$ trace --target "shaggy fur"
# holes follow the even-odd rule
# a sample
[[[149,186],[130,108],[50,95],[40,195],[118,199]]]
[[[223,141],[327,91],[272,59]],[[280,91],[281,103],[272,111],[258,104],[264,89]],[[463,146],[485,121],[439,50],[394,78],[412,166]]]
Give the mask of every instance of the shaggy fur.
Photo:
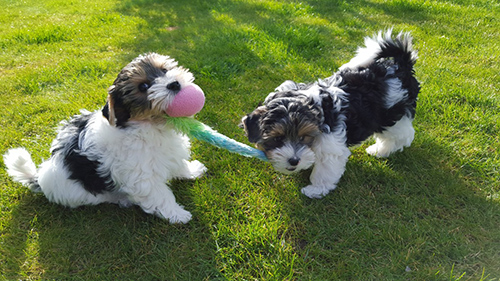
[[[349,147],[360,143],[373,135],[377,142],[368,148],[367,152],[378,157],[386,157],[393,152],[401,150],[412,143],[414,136],[412,124],[415,114],[419,83],[414,77],[413,66],[418,56],[412,46],[412,39],[410,35],[401,33],[394,38],[390,30],[365,39],[365,47],[358,49],[357,55],[348,63],[342,66],[338,72],[323,80],[308,84],[286,81],[269,94],[263,104],[242,119],[242,124],[250,142],[256,143],[257,148],[263,150],[277,171],[291,173],[306,169],[314,165],[310,178],[311,184],[302,189],[303,194],[313,198],[320,198],[335,188],[345,169],[345,165],[350,155]]]
[[[51,157],[37,168],[25,148],[10,149],[3,157],[8,172],[14,180],[20,182],[36,192],[43,192],[49,201],[72,207],[110,202],[126,206],[137,204],[146,212],[167,219],[173,223],[187,223],[192,215],[177,203],[173,194],[167,183],[174,178],[193,179],[199,177],[207,170],[199,161],[190,161],[190,139],[167,126],[164,118],[166,109],[180,90],[194,81],[193,75],[169,57],[152,53],[137,57],[121,71],[108,92],[108,101],[102,110],[93,112],[83,111],[68,121],[63,123],[51,147]]]

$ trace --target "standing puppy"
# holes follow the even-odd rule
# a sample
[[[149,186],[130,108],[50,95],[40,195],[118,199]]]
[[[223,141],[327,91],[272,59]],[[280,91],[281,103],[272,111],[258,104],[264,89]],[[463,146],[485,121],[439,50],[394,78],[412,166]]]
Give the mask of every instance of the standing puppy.
[[[193,84],[194,76],[187,70],[178,66],[176,61],[167,56],[152,53],[137,57],[121,71],[109,90],[108,102],[103,109],[92,113],[84,111],[63,124],[51,146],[51,157],[37,169],[28,152],[23,148],[11,149],[3,156],[8,173],[17,181],[29,186],[31,190],[44,193],[49,200],[70,207],[77,207],[83,205],[93,205],[105,202],[117,203],[123,206],[137,204],[146,212],[167,219],[173,223],[187,223],[191,218],[191,214],[178,204],[167,182],[175,178],[184,178],[191,179],[199,177],[207,170],[199,161],[189,162],[190,154],[190,143],[188,138],[167,125],[164,118],[176,96],[199,88]],[[200,90],[194,90],[198,94],[204,95]]]
[[[310,178],[312,184],[302,188],[302,193],[311,198],[321,198],[335,188],[344,171],[350,153],[349,146],[356,145],[373,135],[377,143],[367,148],[367,152],[378,157],[385,157],[410,145],[414,137],[414,130],[412,124],[415,114],[417,96],[420,88],[413,69],[417,56],[416,52],[412,47],[411,35],[399,33],[394,39],[390,30],[373,37],[365,39],[365,47],[359,48],[356,56],[348,63],[342,66],[338,72],[328,78],[309,84],[286,81],[268,95],[263,104],[242,119],[242,123],[250,142],[255,143],[258,148],[264,151],[276,170],[285,173],[292,173],[314,166]]]

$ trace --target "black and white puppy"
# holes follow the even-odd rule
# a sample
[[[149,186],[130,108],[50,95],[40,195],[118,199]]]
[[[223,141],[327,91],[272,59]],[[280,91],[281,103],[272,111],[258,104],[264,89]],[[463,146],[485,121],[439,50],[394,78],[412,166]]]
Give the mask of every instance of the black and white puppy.
[[[321,198],[335,188],[344,171],[350,152],[349,147],[360,143],[373,135],[376,140],[375,144],[367,148],[367,152],[378,157],[386,157],[393,152],[401,150],[412,143],[414,136],[412,124],[415,114],[417,97],[420,87],[414,76],[414,65],[418,56],[412,45],[412,36],[402,33],[392,37],[392,30],[365,38],[365,47],[359,48],[355,57],[348,63],[342,66],[338,72],[323,80],[308,84],[286,81],[268,95],[263,104],[242,119],[242,124],[250,142],[255,143],[257,148],[263,150],[276,170],[285,173],[291,173],[306,169],[314,165],[310,178],[311,184],[302,189],[302,193],[311,198]]]
[[[167,183],[174,178],[184,178],[191,179],[199,177],[207,170],[199,161],[190,161],[190,142],[186,136],[177,132],[173,127],[167,125],[164,117],[175,96],[187,86],[192,85],[194,77],[188,70],[179,66],[175,60],[167,56],[151,53],[138,57],[124,67],[108,91],[108,101],[102,110],[93,112],[83,111],[68,121],[63,123],[51,147],[51,157],[40,165],[37,169],[27,150],[23,148],[10,149],[3,157],[8,173],[17,181],[22,183],[35,192],[43,192],[49,201],[72,207],[110,202],[126,206],[137,203],[144,211],[176,223],[187,223],[192,215],[176,202],[175,197]]]

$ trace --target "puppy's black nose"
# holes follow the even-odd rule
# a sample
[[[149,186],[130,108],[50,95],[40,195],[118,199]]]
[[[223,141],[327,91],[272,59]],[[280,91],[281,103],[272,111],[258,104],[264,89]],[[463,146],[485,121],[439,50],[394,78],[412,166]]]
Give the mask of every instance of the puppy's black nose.
[[[176,91],[180,90],[181,86],[179,82],[175,81],[166,85],[167,89],[174,91]]]
[[[294,166],[298,165],[299,161],[300,163],[300,158],[296,157],[293,157],[288,160],[288,161],[290,165]]]

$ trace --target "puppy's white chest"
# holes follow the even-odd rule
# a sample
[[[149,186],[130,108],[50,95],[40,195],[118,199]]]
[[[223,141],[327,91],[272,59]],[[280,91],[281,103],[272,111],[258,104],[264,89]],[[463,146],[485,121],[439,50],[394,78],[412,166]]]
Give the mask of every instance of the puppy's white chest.
[[[189,139],[185,136],[165,127],[149,125],[145,126],[141,126],[124,131],[122,142],[122,151],[127,155],[126,160],[136,162],[144,162],[144,165],[149,165],[157,167],[164,166],[171,166],[190,157],[190,146]]]
[[[90,154],[96,154],[94,159],[98,159],[101,164],[101,169],[110,171],[112,176],[118,174],[122,177],[128,177],[129,174],[142,174],[161,175],[167,179],[171,177],[172,172],[177,170],[184,165],[183,161],[190,159],[190,143],[188,138],[161,124],[152,124],[144,122],[138,122],[126,128],[118,128],[110,126],[98,118],[88,133],[84,142]]]

